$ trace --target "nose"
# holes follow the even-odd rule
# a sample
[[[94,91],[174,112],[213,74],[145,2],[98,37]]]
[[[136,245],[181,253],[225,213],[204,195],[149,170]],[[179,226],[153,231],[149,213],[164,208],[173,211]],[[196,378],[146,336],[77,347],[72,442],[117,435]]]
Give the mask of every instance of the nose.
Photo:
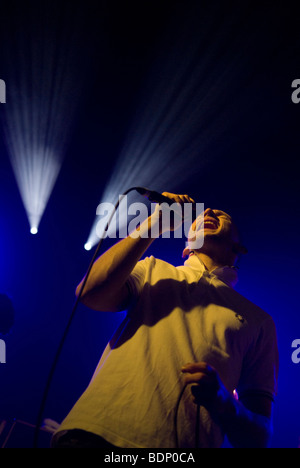
[[[214,209],[208,208],[204,211],[204,217],[207,216],[214,217],[212,218],[218,219],[213,210]]]

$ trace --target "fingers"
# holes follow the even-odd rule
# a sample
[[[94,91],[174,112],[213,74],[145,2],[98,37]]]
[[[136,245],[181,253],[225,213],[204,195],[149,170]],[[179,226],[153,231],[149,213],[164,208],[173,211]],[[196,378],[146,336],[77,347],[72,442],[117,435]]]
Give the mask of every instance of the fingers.
[[[216,372],[214,368],[206,363],[207,362],[195,362],[193,363],[188,363],[183,366],[182,365],[181,371],[184,373],[191,373],[191,374],[199,372],[209,374],[213,374]]]
[[[166,192],[164,192],[161,194],[165,196],[165,197],[169,198],[175,202],[175,203],[179,203],[181,205],[184,203],[195,203],[195,201],[189,195],[185,194],[183,195]]]
[[[189,195],[185,194],[184,195],[167,192],[163,192],[162,195],[167,198],[171,200],[172,209],[167,205],[167,212],[168,216],[162,216],[163,204],[157,204],[154,211],[153,216],[153,220],[160,223],[160,234],[167,232],[174,231],[179,228],[185,221],[185,214],[186,216],[184,205],[187,203],[192,204],[196,203]]]
[[[191,390],[193,397],[193,401],[206,407],[209,408],[216,397],[218,391],[220,387],[220,382],[216,370],[205,362],[198,362],[194,363],[188,363],[183,366],[181,370],[184,375],[184,384],[196,384],[191,386]]]
[[[217,380],[217,374],[215,370],[205,362],[198,362],[196,363],[189,363],[183,366],[181,370],[184,374],[184,380],[185,384],[195,383],[199,383],[199,382],[215,384]]]
[[[184,383],[187,384],[202,384],[202,385],[214,384],[214,379],[212,379],[212,377],[204,373],[199,373],[201,372],[193,374],[188,374],[184,376]]]

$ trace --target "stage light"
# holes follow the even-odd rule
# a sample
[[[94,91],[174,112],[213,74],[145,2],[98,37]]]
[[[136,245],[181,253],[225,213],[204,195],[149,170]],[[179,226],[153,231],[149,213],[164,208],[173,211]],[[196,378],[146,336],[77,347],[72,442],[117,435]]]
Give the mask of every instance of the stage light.
[[[55,152],[41,146],[40,149],[35,150],[30,146],[26,148],[26,132],[30,135],[30,129],[24,130],[24,134],[17,135],[13,125],[10,131],[15,133],[16,137],[9,147],[10,149],[10,159],[27,216],[32,234],[36,234],[41,220],[61,167],[61,160],[56,156]],[[39,130],[37,130],[37,137],[39,134]]]
[[[89,242],[87,242],[87,244],[86,242],[84,246],[85,250],[89,251],[90,249],[91,251],[92,246],[93,245]]]
[[[3,38],[0,30],[0,41],[5,43],[4,58],[1,64],[6,71],[6,105],[1,106],[4,132],[9,156],[19,190],[27,215],[31,231],[38,228],[62,166],[76,111],[81,101],[89,70],[84,66],[90,45],[88,33],[85,44],[80,44],[85,21],[82,8],[74,4],[71,8],[66,3],[54,1],[46,5],[41,4],[21,6],[17,14],[10,18],[9,25]]]
[[[199,186],[201,170],[215,157],[214,147],[215,143],[233,121],[227,117],[231,102],[226,109],[217,101],[223,102],[226,87],[230,78],[227,74],[231,64],[229,57],[225,69],[221,61],[214,63],[212,51],[203,47],[209,36],[207,35],[214,17],[209,17],[205,23],[193,14],[184,26],[180,23],[174,40],[170,49],[170,42],[166,41],[166,49],[161,43],[161,53],[148,76],[136,115],[110,177],[99,201],[101,203],[115,203],[119,196],[132,186],[143,186],[154,190],[174,192],[180,187],[186,186],[185,193],[189,190],[189,181],[199,177]],[[94,245],[100,240],[96,230],[98,222],[97,216],[86,241]],[[217,40],[211,47],[218,49],[220,45]],[[214,69],[215,63],[220,64],[220,68]],[[136,200],[142,200],[138,194]],[[202,203],[205,200],[196,200]],[[236,60],[235,56],[230,59]]]

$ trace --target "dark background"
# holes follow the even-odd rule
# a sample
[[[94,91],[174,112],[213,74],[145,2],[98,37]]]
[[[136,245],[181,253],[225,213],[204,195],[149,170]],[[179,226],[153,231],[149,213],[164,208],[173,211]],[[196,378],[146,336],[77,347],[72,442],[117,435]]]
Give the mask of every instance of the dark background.
[[[275,404],[273,447],[297,447],[300,434],[300,410],[298,402],[300,365],[292,362],[292,341],[300,337],[300,324],[298,300],[299,222],[299,204],[298,159],[300,105],[291,102],[291,82],[300,76],[299,45],[299,27],[293,1],[279,5],[273,2],[247,3],[172,1],[121,1],[87,2],[2,2],[0,24],[1,35],[0,76],[7,85],[7,103],[0,105],[2,122],[0,146],[0,291],[11,298],[15,309],[15,323],[9,334],[2,337],[6,342],[7,364],[0,364],[0,418],[10,423],[14,418],[35,424],[50,367],[73,306],[75,287],[84,274],[93,255],[82,248],[89,234],[104,188],[114,170],[126,139],[138,112],[143,116],[143,108],[161,82],[168,88],[168,75],[162,64],[169,63],[174,77],[183,71],[183,59],[196,44],[196,50],[181,80],[182,93],[190,76],[195,76],[195,92],[187,98],[191,108],[197,108],[199,94],[208,98],[198,112],[192,115],[199,152],[194,151],[192,159],[181,162],[189,165],[187,181],[181,168],[171,182],[161,155],[162,179],[166,176],[167,186],[154,181],[152,189],[189,194],[207,207],[224,209],[235,217],[249,251],[240,263],[240,280],[236,289],[272,315],[277,326],[280,357],[279,393]],[[72,126],[63,153],[62,167],[42,219],[38,235],[32,237],[12,167],[4,129],[9,107],[18,104],[9,84],[27,73],[33,50],[47,37],[41,30],[52,31],[58,44],[71,46],[73,57],[66,105],[61,101],[64,116]],[[71,327],[51,385],[44,416],[60,422],[87,385],[107,341],[122,318],[121,314],[96,313],[80,306]],[[151,253],[175,264],[180,264],[183,241],[160,239],[151,248]],[[167,138],[172,138],[185,124],[179,119]],[[209,143],[200,149],[203,134],[209,135]],[[75,109],[67,106],[70,100],[76,103]],[[75,34],[65,34],[69,27]]]

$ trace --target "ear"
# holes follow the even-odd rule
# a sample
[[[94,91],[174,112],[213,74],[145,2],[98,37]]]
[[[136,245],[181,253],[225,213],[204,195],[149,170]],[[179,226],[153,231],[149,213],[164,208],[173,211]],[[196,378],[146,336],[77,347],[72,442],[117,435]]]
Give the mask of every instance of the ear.
[[[248,252],[247,248],[240,243],[234,243],[233,245],[233,249],[232,249],[234,253],[239,255],[242,254],[247,254]]]
[[[182,254],[182,258],[185,258],[188,254],[189,256],[190,251],[191,252],[189,248],[187,247],[183,250]]]

